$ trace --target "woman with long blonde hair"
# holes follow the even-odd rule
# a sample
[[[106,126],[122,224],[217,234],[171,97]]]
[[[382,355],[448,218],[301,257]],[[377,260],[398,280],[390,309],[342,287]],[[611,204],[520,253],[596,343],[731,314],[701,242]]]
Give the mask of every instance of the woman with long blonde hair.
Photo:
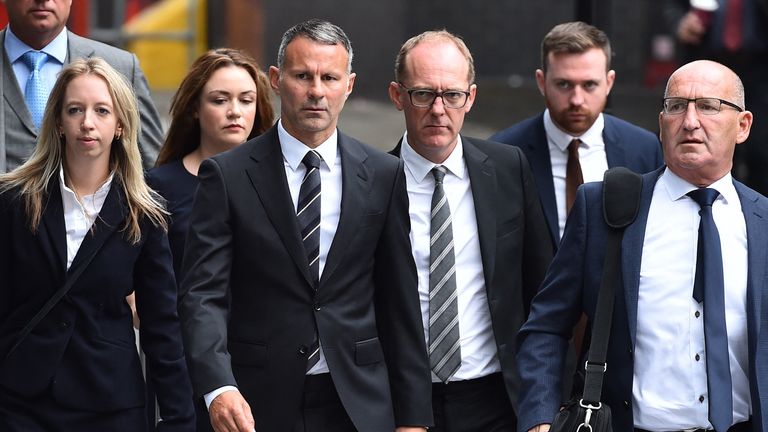
[[[146,431],[144,377],[135,344],[131,310],[124,298],[135,291],[138,313],[142,320],[141,338],[152,383],[156,389],[162,418],[161,430],[191,431],[194,423],[190,384],[186,368],[176,310],[176,292],[167,237],[167,215],[159,197],[144,182],[137,137],[139,121],[135,97],[125,79],[102,59],[91,58],[74,61],[63,68],[49,98],[36,149],[28,161],[14,171],[0,175],[0,431]]]

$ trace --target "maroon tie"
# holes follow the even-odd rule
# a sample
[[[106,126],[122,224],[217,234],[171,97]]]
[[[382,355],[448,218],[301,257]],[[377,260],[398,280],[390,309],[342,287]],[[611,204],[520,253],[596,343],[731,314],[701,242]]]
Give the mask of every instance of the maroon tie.
[[[579,155],[578,150],[581,142],[578,138],[571,141],[568,147],[568,156],[566,172],[566,206],[567,212],[569,212],[575,200],[577,188],[583,183],[583,179],[582,172],[579,160]]]
[[[723,35],[723,44],[726,50],[733,52],[741,48],[742,42],[743,7],[742,0],[727,0],[725,12]]]

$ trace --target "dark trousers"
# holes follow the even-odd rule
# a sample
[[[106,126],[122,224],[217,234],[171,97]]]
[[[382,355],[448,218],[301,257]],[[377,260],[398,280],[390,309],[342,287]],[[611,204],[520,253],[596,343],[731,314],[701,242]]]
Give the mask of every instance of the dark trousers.
[[[506,391],[501,373],[496,373],[487,376],[471,380],[450,382],[446,384],[440,383],[435,383],[432,388],[433,392],[432,400],[435,425],[430,431],[447,432],[515,432],[517,420]]]
[[[315,375],[307,375],[305,382],[300,418],[296,421],[293,432],[357,432],[343,406],[330,375],[330,373]]]
[[[144,406],[124,410],[109,412],[98,412],[82,411],[62,406],[47,393],[31,398],[27,398],[15,395],[4,389],[0,389],[0,431],[7,432],[68,432],[72,431],[85,432],[89,431],[132,432],[148,432],[146,410]]]

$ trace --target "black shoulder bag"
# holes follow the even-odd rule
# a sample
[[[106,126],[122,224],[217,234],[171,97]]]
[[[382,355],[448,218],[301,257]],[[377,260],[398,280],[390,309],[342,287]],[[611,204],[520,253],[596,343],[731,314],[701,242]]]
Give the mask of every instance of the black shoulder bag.
[[[601,402],[602,382],[607,367],[606,358],[612,320],[615,291],[621,287],[621,245],[624,229],[635,220],[639,208],[643,177],[623,167],[616,167],[605,172],[603,188],[603,204],[604,220],[609,229],[601,283],[592,330],[588,359],[585,364],[585,376],[584,389],[581,397],[570,400],[556,416],[551,426],[550,432],[612,432],[612,423],[610,407]]]

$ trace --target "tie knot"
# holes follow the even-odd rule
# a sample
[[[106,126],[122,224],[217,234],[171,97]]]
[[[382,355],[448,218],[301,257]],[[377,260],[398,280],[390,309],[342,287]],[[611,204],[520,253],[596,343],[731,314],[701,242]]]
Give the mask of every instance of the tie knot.
[[[436,183],[438,184],[442,184],[443,182],[444,177],[447,171],[445,167],[441,165],[439,166],[435,166],[431,171],[431,172],[434,177]]]
[[[701,188],[691,191],[687,195],[690,197],[700,205],[700,207],[711,206],[720,194],[716,189],[708,188]]]
[[[36,51],[30,50],[23,54],[21,57],[22,62],[28,67],[30,71],[39,71],[42,66],[48,58],[48,54],[44,52],[40,51]]]
[[[580,146],[581,140],[577,138],[571,141],[568,146],[569,153],[573,154],[578,155],[578,150]]]
[[[314,150],[309,150],[306,154],[302,161],[302,163],[308,168],[306,169],[316,168],[316,169],[320,167],[320,163],[322,159],[318,152]]]

